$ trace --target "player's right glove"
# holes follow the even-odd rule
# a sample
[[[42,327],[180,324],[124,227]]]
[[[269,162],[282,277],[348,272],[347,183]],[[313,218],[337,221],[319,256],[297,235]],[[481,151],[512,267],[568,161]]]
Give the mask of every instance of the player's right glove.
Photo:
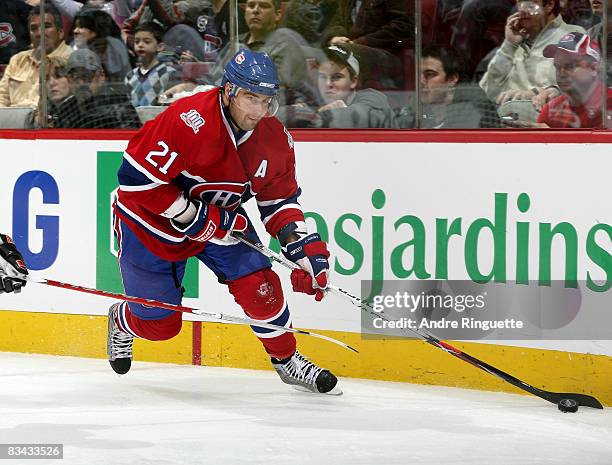
[[[186,235],[192,240],[202,242],[206,242],[213,238],[224,240],[228,239],[232,231],[245,232],[248,226],[248,221],[245,216],[237,212],[221,209],[213,205],[192,199],[191,201],[196,209],[195,215],[190,223],[184,224],[172,219],[171,223],[177,230]]]
[[[20,292],[22,287],[26,285],[28,271],[22,256],[9,235],[0,234],[0,293]]]
[[[315,301],[321,301],[324,297],[328,282],[329,262],[328,264],[329,253],[325,244],[318,233],[314,233],[302,237],[299,239],[289,243],[282,247],[282,251],[286,258],[298,264],[302,269],[293,270],[291,274],[291,280],[294,291],[305,293],[309,295],[315,295]]]

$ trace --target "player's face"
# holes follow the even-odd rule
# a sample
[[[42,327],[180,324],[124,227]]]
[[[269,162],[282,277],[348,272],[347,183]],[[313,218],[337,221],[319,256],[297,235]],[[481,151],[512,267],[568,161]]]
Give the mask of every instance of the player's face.
[[[41,15],[36,15],[31,18],[29,25],[29,29],[33,47],[35,49],[39,48],[41,40],[41,34],[44,27],[46,54],[50,53],[56,49],[63,37],[63,31],[59,30],[55,27],[54,19],[52,15],[47,13],[45,17],[44,25],[41,25]]]
[[[332,61],[325,61],[319,66],[318,75],[318,86],[321,96],[327,104],[339,100],[343,100],[346,104],[349,97],[357,86],[357,78],[351,78],[347,67],[342,68],[337,64]]]
[[[134,50],[136,55],[144,61],[150,61],[155,57],[158,52],[160,48],[159,44],[151,32],[147,31],[140,31],[136,33],[134,40]]]
[[[234,97],[229,98],[229,106],[232,118],[239,128],[245,131],[250,131],[254,129],[262,118],[268,115],[272,102],[273,98],[268,96],[254,93],[240,88]]]
[[[259,34],[264,34],[274,30],[278,21],[280,18],[280,11],[276,10],[273,0],[248,0],[245,9],[245,20],[250,31]]]
[[[431,57],[427,57],[421,60],[421,79],[420,83],[421,89],[421,99],[424,104],[437,104],[446,102],[450,91],[455,85],[458,79],[454,75],[451,79],[446,73],[442,63],[438,58]]]

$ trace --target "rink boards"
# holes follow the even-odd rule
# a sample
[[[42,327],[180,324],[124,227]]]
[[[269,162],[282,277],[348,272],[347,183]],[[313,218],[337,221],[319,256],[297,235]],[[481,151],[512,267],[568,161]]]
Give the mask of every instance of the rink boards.
[[[609,175],[612,165],[607,144],[487,143],[424,143],[298,142],[296,146],[298,174],[304,193],[300,200],[310,222],[330,244],[334,284],[359,292],[361,280],[435,278],[460,279],[472,278],[469,270],[495,274],[492,279],[538,278],[542,265],[550,266],[552,279],[567,279],[569,266],[562,240],[543,250],[537,233],[546,225],[566,225],[576,236],[575,258],[578,281],[608,282],[612,277],[611,263],[601,251],[612,251]],[[0,172],[0,196],[5,206],[0,219],[0,230],[12,232],[21,248],[26,248],[26,260],[35,275],[115,292],[121,292],[110,222],[110,206],[116,186],[116,174],[125,140],[15,140],[1,140],[3,154],[15,156]],[[302,350],[340,375],[498,390],[510,388],[438,350],[412,340],[365,340],[360,335],[360,311],[331,295],[322,303],[288,292],[294,326],[319,330],[358,347],[362,353],[357,356],[320,340],[300,338]],[[110,300],[31,284],[20,296],[1,296],[0,350],[105,357],[105,316]],[[578,340],[554,341],[501,341],[497,343],[457,343],[458,347],[544,389],[588,392],[612,404],[612,344],[609,340]],[[268,362],[248,328],[188,321],[179,336],[171,341],[153,344],[140,341],[135,350],[140,360],[239,367],[268,368]],[[241,311],[209,271],[194,262],[188,266],[185,304],[241,316]],[[486,231],[472,240],[467,232],[479,221],[493,223],[504,217],[504,247]],[[461,225],[461,233],[446,241],[447,255],[441,254],[442,225]],[[517,233],[527,224],[531,240],[524,251]],[[529,269],[517,267],[518,257],[528,254]],[[285,270],[278,269],[286,288],[290,288]],[[421,246],[416,260],[414,240],[418,234]],[[255,219],[258,213],[251,204],[248,210]]]

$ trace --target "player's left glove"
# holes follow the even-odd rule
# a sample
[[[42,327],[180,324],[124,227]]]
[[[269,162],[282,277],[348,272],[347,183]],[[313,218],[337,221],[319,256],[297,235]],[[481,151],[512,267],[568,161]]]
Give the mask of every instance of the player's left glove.
[[[319,301],[323,299],[328,284],[329,262],[328,264],[329,253],[325,244],[317,233],[313,233],[303,237],[282,247],[282,251],[285,257],[299,265],[303,270],[293,270],[291,276],[291,280],[294,291],[305,293],[309,295],[315,295],[315,300]]]
[[[11,239],[9,235],[0,234],[0,293],[20,292],[22,287],[26,285],[28,271],[22,256]]]

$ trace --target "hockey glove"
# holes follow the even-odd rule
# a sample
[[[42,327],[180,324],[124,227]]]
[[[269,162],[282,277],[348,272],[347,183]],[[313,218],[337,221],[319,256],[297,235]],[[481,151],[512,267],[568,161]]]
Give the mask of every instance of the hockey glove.
[[[305,236],[293,242],[288,243],[282,250],[285,257],[299,265],[303,270],[293,270],[291,276],[292,287],[295,292],[300,292],[315,296],[315,301],[321,301],[325,295],[325,289],[327,288],[328,280],[329,265],[328,261],[329,253],[325,244],[317,233],[313,233]]]
[[[179,231],[185,234],[192,240],[200,242],[206,242],[213,238],[221,240],[226,240],[232,231],[244,232],[248,226],[248,221],[245,216],[237,212],[220,209],[214,205],[207,204],[196,200],[191,200],[196,209],[195,215],[191,222],[186,224],[180,223],[175,220],[171,220],[172,225]]]
[[[20,292],[22,287],[26,286],[28,271],[21,254],[17,249],[11,238],[8,235],[0,234],[0,293]]]

